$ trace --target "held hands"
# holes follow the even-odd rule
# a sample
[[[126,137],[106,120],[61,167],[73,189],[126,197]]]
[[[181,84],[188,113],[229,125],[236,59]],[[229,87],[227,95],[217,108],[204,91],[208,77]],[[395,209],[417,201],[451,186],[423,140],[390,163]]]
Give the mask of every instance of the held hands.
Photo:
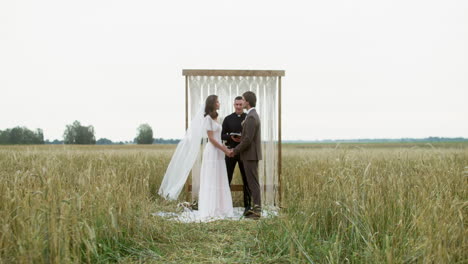
[[[230,157],[234,157],[235,155],[234,156],[234,151],[231,149],[227,149],[225,152],[226,156]]]

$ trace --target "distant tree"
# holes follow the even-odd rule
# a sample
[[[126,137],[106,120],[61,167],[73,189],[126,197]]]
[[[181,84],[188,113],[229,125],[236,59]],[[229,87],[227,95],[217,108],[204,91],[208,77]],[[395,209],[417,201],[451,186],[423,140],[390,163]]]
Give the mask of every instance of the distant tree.
[[[0,129],[0,144],[8,144],[9,140],[9,133],[6,131],[1,131]]]
[[[44,137],[42,129],[37,129],[35,132],[25,127],[20,127],[18,126],[11,129],[7,129],[4,131],[0,131],[0,144],[44,144]]]
[[[142,124],[137,128],[138,134],[136,138],[135,137],[135,142],[138,144],[152,144],[154,139],[153,138],[153,131],[151,127],[147,124]]]
[[[94,127],[92,126],[82,126],[80,122],[78,121],[74,121],[72,125],[67,125],[64,134],[64,143],[67,144],[96,144],[96,141],[94,133]]]
[[[96,143],[98,145],[111,145],[115,143],[110,140],[106,138],[101,138],[97,140]]]
[[[33,144],[44,144],[44,135],[43,130],[38,128],[36,131],[35,138],[35,143]]]

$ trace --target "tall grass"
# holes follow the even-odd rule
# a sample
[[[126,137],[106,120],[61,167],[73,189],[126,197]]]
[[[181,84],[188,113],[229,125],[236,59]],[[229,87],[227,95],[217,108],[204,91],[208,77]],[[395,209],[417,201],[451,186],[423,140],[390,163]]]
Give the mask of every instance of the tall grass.
[[[297,145],[285,147],[283,161],[284,207],[279,218],[237,222],[223,221],[205,224],[181,224],[151,216],[152,211],[176,211],[176,203],[160,199],[156,193],[174,148],[173,146],[8,146],[0,148],[0,263],[107,263],[111,262],[158,263],[202,262],[209,263],[344,263],[466,263],[468,258],[466,222],[468,206],[467,185],[468,177],[464,171],[468,163],[468,145],[459,144],[437,145],[343,145]]]
[[[261,240],[264,248],[273,254],[282,249],[282,253],[306,262],[310,260],[321,262],[341,263],[345,262],[358,263],[464,263],[468,262],[467,232],[466,228],[468,204],[467,188],[468,176],[463,174],[464,167],[468,164],[468,150],[455,144],[449,148],[441,149],[437,147],[415,146],[408,148],[365,148],[354,146],[323,149],[287,151],[284,171],[285,187],[285,213],[280,220],[266,221],[262,222]]]

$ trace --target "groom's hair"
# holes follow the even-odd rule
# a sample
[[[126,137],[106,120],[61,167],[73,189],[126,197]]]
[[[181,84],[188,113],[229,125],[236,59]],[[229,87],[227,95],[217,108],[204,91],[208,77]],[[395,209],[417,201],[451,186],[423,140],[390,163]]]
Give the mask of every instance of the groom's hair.
[[[256,97],[255,93],[251,92],[252,91],[248,91],[244,93],[243,92],[243,96],[244,100],[248,102],[251,107],[255,107],[256,105],[257,98]]]
[[[238,100],[243,100],[243,97],[241,96],[237,96],[235,99],[235,101]]]

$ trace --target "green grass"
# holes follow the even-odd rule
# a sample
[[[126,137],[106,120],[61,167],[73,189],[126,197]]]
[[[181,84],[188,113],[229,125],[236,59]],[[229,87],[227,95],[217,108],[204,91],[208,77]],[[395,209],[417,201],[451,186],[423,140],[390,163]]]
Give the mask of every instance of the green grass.
[[[468,206],[468,143],[401,143],[395,144],[288,144],[283,147],[283,209],[279,217],[257,221],[219,221],[211,223],[187,224],[172,222],[150,214],[159,211],[177,211],[176,202],[165,201],[156,194],[175,146],[0,146],[0,263],[311,263],[468,263],[468,233],[466,229]],[[237,193],[235,203],[240,204],[241,196]]]

